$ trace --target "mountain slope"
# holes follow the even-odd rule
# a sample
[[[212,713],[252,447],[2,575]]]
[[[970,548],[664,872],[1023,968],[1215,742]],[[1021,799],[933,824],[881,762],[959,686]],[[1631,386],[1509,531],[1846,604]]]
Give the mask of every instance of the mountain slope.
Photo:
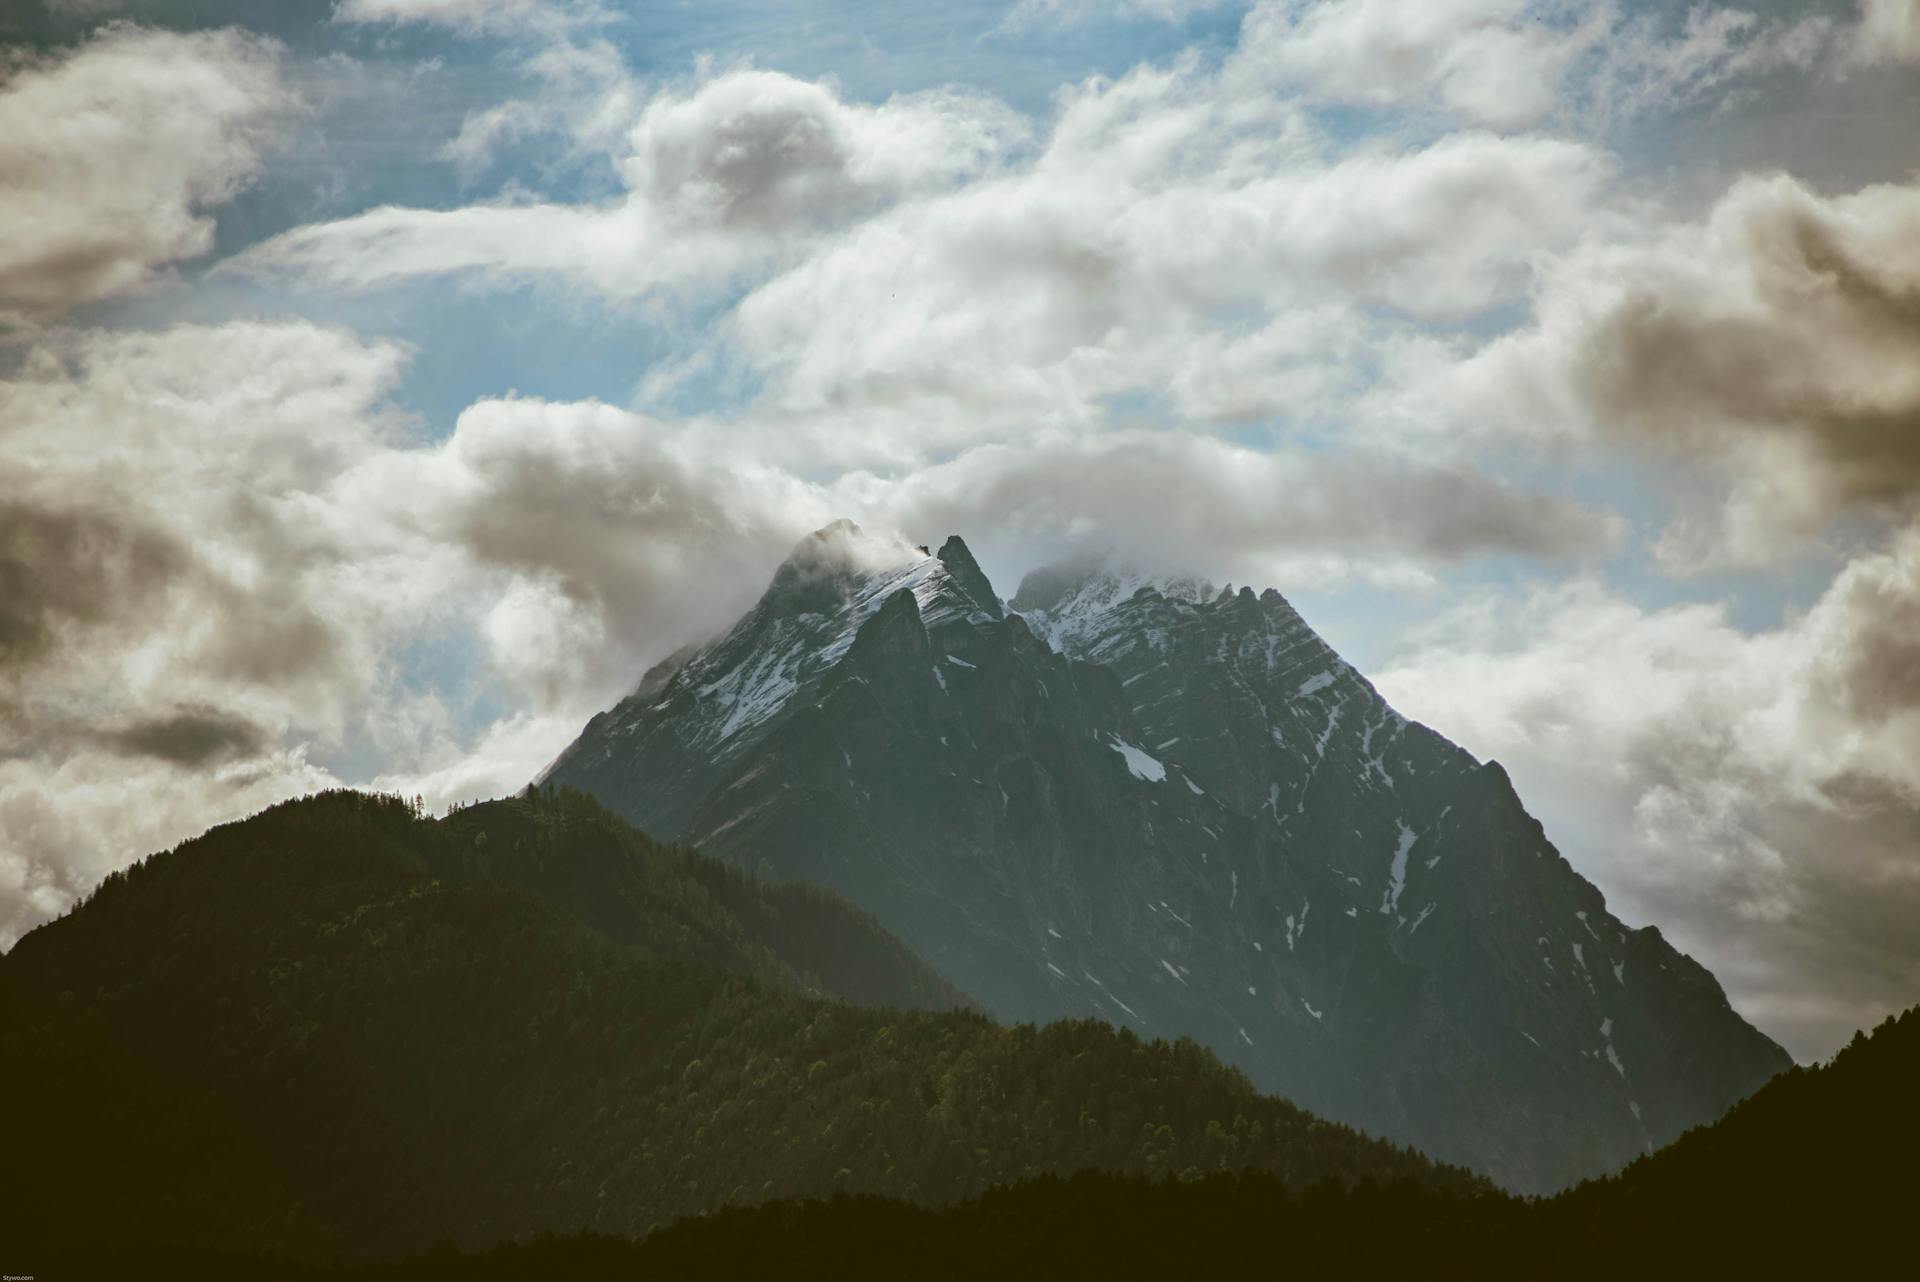
[[[549,771],[657,836],[691,841],[766,877],[824,883],[861,905],[990,1011],[1010,1020],[1093,1014],[1148,1034],[1196,1037],[1273,1092],[1534,1192],[1613,1168],[1724,1110],[1789,1061],[1733,1012],[1713,977],[1649,929],[1629,932],[1551,846],[1501,771],[1398,715],[1274,593],[1214,593],[1196,581],[1146,583],[1095,570],[1033,575],[1007,609],[957,536],[934,554],[879,541],[842,522],[803,540],[756,607],[722,638],[649,672],[636,694],[594,720]]]
[[[850,1190],[934,1199],[968,1196],[991,1184],[1094,1165],[1139,1173],[1253,1166],[1292,1181],[1406,1176],[1472,1192],[1474,1181],[1266,1098],[1194,1045],[1149,1044],[1093,1022],[1006,1030],[971,1012],[867,1009],[821,996],[820,973],[847,962],[905,967],[926,1006],[953,994],[853,911],[701,867],[697,856],[655,848],[581,797],[535,795],[428,822],[393,800],[332,793],[229,825],[114,877],[78,911],[27,936],[0,963],[0,1082],[18,1102],[0,1178],[10,1259],[73,1244],[176,1244],[317,1258],[394,1255],[446,1239],[472,1247],[546,1230],[642,1233],[652,1224],[726,1203]],[[793,944],[812,930],[853,939]]]

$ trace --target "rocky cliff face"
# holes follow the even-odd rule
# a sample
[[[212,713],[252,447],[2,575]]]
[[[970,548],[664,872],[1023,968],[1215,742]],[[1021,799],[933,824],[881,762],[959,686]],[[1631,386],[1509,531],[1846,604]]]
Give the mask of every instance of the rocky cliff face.
[[[1648,929],[1625,928],[1527,815],[1504,772],[1397,714],[1274,593],[1216,591],[1194,580],[1143,582],[1103,570],[1039,572],[1004,604],[957,536],[934,554],[873,539],[843,523],[803,540],[756,608],[721,639],[649,672],[634,695],[595,720],[548,772],[552,781],[585,789],[657,837],[690,841],[764,875],[821,882],[854,899],[995,1015],[1017,1021],[1094,1013],[1148,1035],[1200,1039],[1267,1090],[1532,1192],[1601,1172],[1714,1117],[1788,1063],[1785,1054],[1733,1012],[1712,976]]]

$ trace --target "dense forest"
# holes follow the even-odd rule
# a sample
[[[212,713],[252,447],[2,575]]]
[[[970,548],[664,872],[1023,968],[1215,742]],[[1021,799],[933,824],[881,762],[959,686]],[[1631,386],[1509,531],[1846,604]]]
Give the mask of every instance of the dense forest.
[[[495,1282],[532,1277],[603,1280],[701,1276],[831,1276],[839,1278],[1030,1276],[1171,1277],[1236,1273],[1506,1277],[1618,1277],[1626,1273],[1902,1276],[1912,1271],[1905,1240],[1917,1190],[1910,1157],[1920,1136],[1920,1014],[1918,1008],[1857,1039],[1826,1067],[1790,1070],[1713,1127],[1701,1128],[1616,1175],[1543,1201],[1461,1192],[1442,1183],[1326,1180],[1301,1190],[1260,1171],[1162,1178],[1096,1173],[1041,1177],[937,1209],[873,1195],[775,1202],[684,1219],[639,1241],[591,1235],[538,1239],[465,1255],[448,1246],[403,1260],[334,1270],[191,1252],[76,1256],[43,1277],[172,1276],[305,1282]]]
[[[884,1194],[939,1205],[996,1187],[1090,1168],[1188,1183],[1220,1171],[1260,1171],[1278,1187],[1418,1186],[1469,1201],[1493,1196],[1484,1182],[1264,1097],[1194,1044],[1149,1042],[1095,1021],[1005,1028],[984,1019],[868,919],[822,891],[766,886],[688,852],[656,846],[578,795],[533,793],[433,820],[398,799],[337,792],[278,807],[141,862],[0,959],[0,1085],[17,1105],[0,1174],[7,1271],[48,1276],[62,1249],[212,1250],[308,1261],[391,1259],[445,1242],[469,1250],[549,1232],[637,1236],[677,1218],[765,1200]]]

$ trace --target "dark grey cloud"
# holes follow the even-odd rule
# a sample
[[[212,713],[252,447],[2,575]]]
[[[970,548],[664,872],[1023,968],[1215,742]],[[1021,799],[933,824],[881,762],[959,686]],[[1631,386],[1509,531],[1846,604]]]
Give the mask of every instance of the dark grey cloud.
[[[1667,546],[1677,563],[1768,565],[1804,546],[1839,516],[1864,512],[1900,525],[1920,501],[1920,184],[1879,185],[1828,197],[1784,174],[1738,180],[1700,221],[1589,244],[1546,268],[1533,323],[1488,345],[1421,392],[1462,427],[1491,424],[1520,435],[1567,433],[1679,463],[1675,482],[1704,481],[1682,499],[1683,512]]]
[[[1885,240],[1890,232],[1920,230],[1920,189],[1908,189],[1905,200],[1858,211],[1884,220],[1866,235],[1839,209],[1783,181],[1737,193],[1723,216],[1740,220],[1738,258],[1726,264],[1737,299],[1652,284],[1631,288],[1596,323],[1576,367],[1605,419],[1674,442],[1712,448],[1743,432],[1789,433],[1802,438],[1829,471],[1840,502],[1899,498],[1920,489],[1920,382],[1909,377],[1860,382],[1848,377],[1864,357],[1907,367],[1920,362],[1920,267],[1909,255],[1888,257]]]
[[[206,707],[189,707],[95,734],[96,741],[110,751],[127,756],[149,757],[181,767],[198,768],[261,754],[275,738],[246,718]]]
[[[191,556],[177,539],[136,520],[105,513],[49,508],[0,494],[0,680],[48,658],[70,632],[132,617],[189,568]]]

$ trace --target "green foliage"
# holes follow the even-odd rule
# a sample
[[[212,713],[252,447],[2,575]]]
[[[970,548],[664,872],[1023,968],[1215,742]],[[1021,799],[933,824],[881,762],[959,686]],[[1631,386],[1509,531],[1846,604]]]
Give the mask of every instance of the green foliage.
[[[1004,1028],[971,1011],[878,1009],[821,996],[884,994],[940,1008],[954,995],[861,915],[820,892],[773,888],[635,835],[582,797],[539,793],[462,810],[437,823],[400,799],[336,792],[275,808],[112,876],[82,909],[24,939],[0,964],[0,1083],[21,1107],[0,1172],[10,1249],[45,1252],[76,1242],[255,1252],[306,1260],[391,1257],[444,1241],[474,1248],[551,1231],[636,1235],[679,1217],[767,1199],[879,1193],[937,1204],[993,1187],[1092,1167],[1188,1181],[1239,1168],[1262,1170],[1283,1186],[1405,1181],[1479,1197],[1481,1182],[1263,1097],[1194,1043],[1160,1044],[1093,1022]]]

